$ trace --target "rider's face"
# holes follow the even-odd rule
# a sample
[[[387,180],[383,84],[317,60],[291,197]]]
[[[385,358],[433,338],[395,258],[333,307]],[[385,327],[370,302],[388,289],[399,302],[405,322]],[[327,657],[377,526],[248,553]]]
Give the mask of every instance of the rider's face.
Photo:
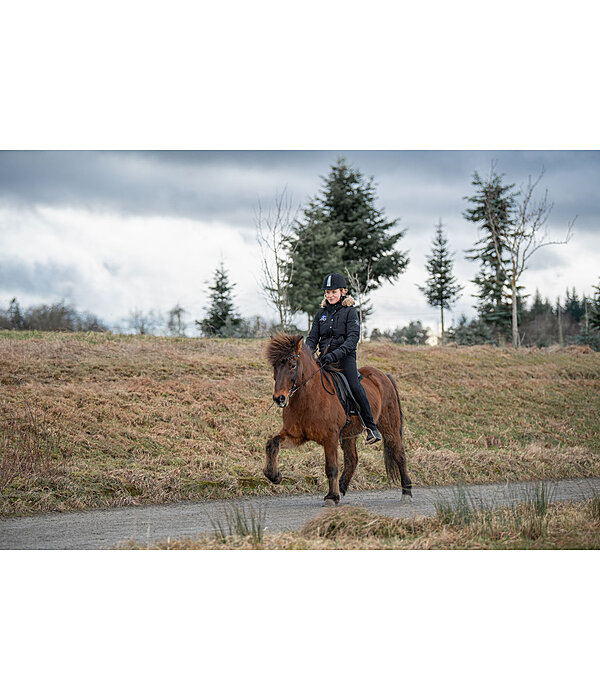
[[[325,293],[326,301],[333,305],[337,303],[340,299],[342,295],[342,290],[343,289],[339,288],[334,290],[326,290]]]

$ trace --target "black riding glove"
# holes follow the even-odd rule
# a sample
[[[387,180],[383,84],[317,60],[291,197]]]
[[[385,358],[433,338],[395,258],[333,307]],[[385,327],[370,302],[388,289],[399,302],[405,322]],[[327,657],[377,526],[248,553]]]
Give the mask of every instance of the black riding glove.
[[[329,364],[330,364],[336,361],[336,356],[332,353],[328,353],[322,357],[320,361],[322,367],[323,366]]]

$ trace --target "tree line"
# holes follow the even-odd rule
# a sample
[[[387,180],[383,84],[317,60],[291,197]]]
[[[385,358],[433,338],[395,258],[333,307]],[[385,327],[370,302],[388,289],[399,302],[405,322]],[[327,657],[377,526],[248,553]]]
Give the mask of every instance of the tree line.
[[[13,298],[5,309],[0,309],[0,330],[78,332],[120,332],[142,335],[164,334],[176,337],[185,337],[190,324],[185,320],[189,313],[178,303],[165,314],[155,310],[132,309],[122,321],[112,326],[90,312],[78,310],[74,305],[63,300],[48,304],[41,304],[23,308],[17,298]],[[221,327],[219,319],[214,317],[215,309],[205,320],[193,322],[202,335],[209,336],[254,338],[267,337],[278,329],[277,325],[257,315],[247,318],[243,318],[235,313],[231,302],[231,314],[225,314],[226,323]]]
[[[464,197],[467,203],[462,217],[477,226],[478,237],[472,248],[465,251],[467,260],[479,262],[479,270],[472,281],[476,287],[476,318],[470,321],[463,317],[446,332],[444,311],[452,309],[464,289],[453,273],[453,257],[440,218],[426,263],[427,279],[420,289],[431,306],[440,310],[441,340],[472,344],[476,342],[519,345],[546,345],[554,343],[581,342],[600,348],[599,332],[600,292],[597,286],[592,297],[579,300],[574,289],[554,306],[537,295],[529,309],[521,280],[532,256],[544,246],[567,244],[572,236],[574,219],[568,224],[563,239],[549,240],[545,231],[553,206],[546,191],[537,195],[544,171],[521,187],[508,183],[492,163],[489,175],[483,178],[476,170],[472,179],[473,193]],[[409,262],[408,253],[396,249],[406,230],[398,227],[398,219],[388,220],[383,209],[377,207],[373,178],[365,178],[359,170],[350,167],[340,157],[323,180],[321,191],[293,216],[287,197],[275,195],[275,216],[259,214],[258,227],[263,257],[263,290],[268,301],[279,310],[281,326],[298,312],[306,313],[309,323],[320,302],[317,284],[331,270],[344,271],[351,291],[357,299],[361,324],[373,311],[368,295],[385,281],[394,281],[404,272]],[[404,327],[382,331],[374,328],[370,339],[384,338],[406,344],[426,343],[430,332],[416,319]]]
[[[287,192],[276,193],[273,207],[266,212],[258,205],[256,228],[262,263],[261,291],[278,318],[272,323],[259,316],[244,319],[235,308],[232,283],[222,260],[215,270],[203,318],[194,320],[191,328],[204,337],[264,337],[276,330],[299,331],[293,320],[305,315],[308,328],[321,302],[319,291],[321,280],[333,270],[343,272],[356,302],[362,328],[373,311],[369,295],[384,283],[396,281],[409,265],[408,252],[397,249],[407,230],[399,226],[399,219],[388,219],[383,208],[378,207],[374,181],[339,157],[323,180],[320,191],[301,209],[294,210]],[[474,320],[462,316],[454,326],[446,329],[444,312],[452,309],[464,289],[454,274],[454,262],[441,218],[436,228],[426,266],[427,277],[420,289],[429,304],[440,312],[442,342],[544,345],[579,342],[600,349],[600,285],[590,299],[568,290],[563,300],[542,300],[538,291],[529,307],[521,279],[532,255],[543,246],[567,244],[572,234],[572,221],[561,240],[548,240],[543,231],[552,210],[547,191],[539,198],[536,193],[544,172],[521,188],[505,182],[493,164],[487,178],[474,172],[463,218],[477,226],[477,241],[465,253],[468,260],[479,262],[479,270],[472,281],[477,289]],[[0,328],[43,330],[108,330],[107,325],[95,316],[62,302],[21,310],[15,298],[5,312],[0,311]],[[145,334],[161,332],[182,337],[189,327],[187,311],[177,304],[165,314],[134,309],[116,330]],[[401,328],[371,331],[371,340],[383,339],[406,344],[424,344],[430,333],[418,319]]]
[[[5,310],[0,310],[0,329],[11,330],[69,331],[104,332],[109,330],[107,325],[94,314],[86,311],[80,312],[72,305],[61,301],[50,304],[41,304],[22,309],[17,298],[13,298]]]
[[[547,347],[553,345],[587,345],[600,352],[600,284],[594,299],[579,297],[575,289],[567,290],[563,300],[558,299],[553,305],[548,298],[543,299],[537,289],[531,304],[523,303],[518,314],[523,346]],[[445,341],[465,345],[498,344],[498,339],[492,334],[492,327],[479,316],[469,321],[463,313],[455,325],[448,328],[445,334]],[[424,327],[420,321],[412,321],[406,326],[390,331],[381,331],[375,327],[370,336],[371,340],[386,340],[396,343],[412,345],[421,345],[426,343],[429,337],[428,329]]]

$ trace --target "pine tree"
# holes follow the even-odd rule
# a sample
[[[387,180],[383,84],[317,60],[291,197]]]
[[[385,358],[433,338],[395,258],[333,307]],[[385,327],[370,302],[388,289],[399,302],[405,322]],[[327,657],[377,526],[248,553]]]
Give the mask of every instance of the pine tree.
[[[589,326],[594,330],[600,332],[600,278],[598,285],[592,287],[595,291],[593,298],[588,301],[588,318]]]
[[[527,185],[522,186],[516,196],[508,189],[500,187],[501,195],[488,188],[501,182],[501,177],[496,175],[492,166],[490,177],[484,185],[485,189],[482,203],[483,211],[469,210],[466,216],[483,216],[484,226],[488,229],[496,256],[496,262],[504,274],[506,282],[510,289],[512,345],[517,348],[521,343],[521,337],[519,333],[519,318],[521,303],[521,289],[518,282],[527,268],[530,259],[539,249],[548,245],[559,245],[568,243],[572,236],[573,219],[569,224],[564,240],[547,240],[546,225],[552,209],[552,204],[547,201],[547,190],[540,200],[534,199],[536,187],[543,177],[544,171],[534,180],[530,175]],[[504,201],[507,206],[498,206]]]
[[[431,255],[427,257],[427,262],[426,266],[429,276],[424,287],[418,286],[425,295],[429,305],[440,309],[441,317],[441,330],[442,342],[444,339],[444,309],[450,309],[464,287],[458,284],[456,279],[453,275],[453,260],[448,248],[448,242],[443,233],[443,225],[440,219],[433,242]]]
[[[316,291],[321,280],[328,272],[346,270],[358,276],[365,294],[379,287],[385,280],[392,281],[402,273],[408,264],[407,254],[394,249],[406,230],[392,232],[399,220],[387,220],[384,211],[376,207],[376,195],[373,178],[366,180],[360,171],[349,167],[342,157],[332,167],[319,194],[311,200],[304,210],[302,220],[295,225],[289,244],[294,274],[290,290],[290,299],[294,307],[310,314],[314,313],[321,301]]]
[[[542,298],[538,288],[536,288],[535,296],[530,309],[523,314],[531,318],[545,314],[552,313],[552,306],[548,299],[542,300]]]
[[[463,313],[459,319],[458,325],[454,327],[450,327],[447,334],[447,339],[451,340],[459,345],[470,345],[493,344],[493,341],[489,326],[482,321],[479,317],[468,322],[466,317]]]
[[[329,223],[341,246],[344,267],[358,276],[367,293],[381,286],[382,281],[396,279],[404,270],[408,263],[405,253],[395,250],[395,246],[405,233],[405,229],[392,234],[392,229],[397,226],[399,219],[387,220],[383,209],[378,209],[376,205],[376,194],[373,176],[366,180],[360,171],[349,167],[343,158],[338,159],[325,183],[323,195],[320,201]],[[370,276],[367,280],[367,269],[370,265]]]
[[[235,334],[236,330],[240,327],[242,320],[235,310],[232,298],[232,291],[235,284],[230,282],[223,261],[215,271],[213,285],[209,286],[210,292],[210,305],[206,307],[207,313],[206,317],[200,321],[194,321],[204,336],[212,337],[216,336],[223,337],[229,337]]]
[[[303,311],[308,314],[308,324],[310,328],[311,319],[318,309],[322,299],[318,291],[321,283],[325,276],[336,270],[341,270],[343,265],[341,251],[336,238],[329,224],[324,222],[320,211],[311,204],[305,211],[306,221],[302,228],[297,229],[288,242],[288,249],[293,251],[288,267],[293,266],[293,272],[288,288],[288,297],[290,305],[294,312]]]
[[[412,345],[422,345],[426,344],[428,338],[429,332],[427,328],[423,327],[422,323],[419,319],[418,321],[410,321],[408,326],[397,328],[391,333],[391,338],[392,342],[396,343]]]
[[[558,331],[557,322],[552,306],[547,297],[544,301],[537,287],[530,309],[523,308],[521,328],[524,344],[531,346],[545,347],[550,345],[556,341]]]
[[[23,330],[26,326],[26,322],[24,317],[20,309],[20,306],[16,298],[13,298],[10,303],[8,310],[8,317],[11,328],[15,330]]]
[[[514,184],[504,185],[502,180],[503,176],[496,173],[493,164],[489,177],[484,181],[476,170],[473,176],[472,184],[476,191],[473,196],[464,198],[474,206],[470,209],[466,209],[463,213],[464,218],[478,224],[482,234],[473,247],[467,251],[467,260],[480,260],[480,270],[472,281],[479,288],[477,309],[482,320],[489,325],[496,337],[509,335],[511,325],[511,305],[508,298],[507,278],[497,255],[504,259],[506,251],[501,239],[496,246],[493,236],[493,229],[504,233],[509,229],[516,206],[515,201]]]
[[[568,289],[566,291],[566,297],[564,307],[565,312],[569,314],[574,321],[580,322],[585,312],[585,306],[583,300],[580,300],[574,287],[570,293]]]

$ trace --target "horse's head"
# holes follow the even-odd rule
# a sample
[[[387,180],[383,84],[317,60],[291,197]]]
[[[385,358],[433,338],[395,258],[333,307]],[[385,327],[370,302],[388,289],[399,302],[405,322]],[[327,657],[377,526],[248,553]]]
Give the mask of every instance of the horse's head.
[[[266,351],[266,356],[273,368],[274,385],[273,396],[274,403],[282,408],[287,406],[294,390],[299,385],[301,368],[300,360],[302,353],[303,336],[278,333],[270,339]]]

